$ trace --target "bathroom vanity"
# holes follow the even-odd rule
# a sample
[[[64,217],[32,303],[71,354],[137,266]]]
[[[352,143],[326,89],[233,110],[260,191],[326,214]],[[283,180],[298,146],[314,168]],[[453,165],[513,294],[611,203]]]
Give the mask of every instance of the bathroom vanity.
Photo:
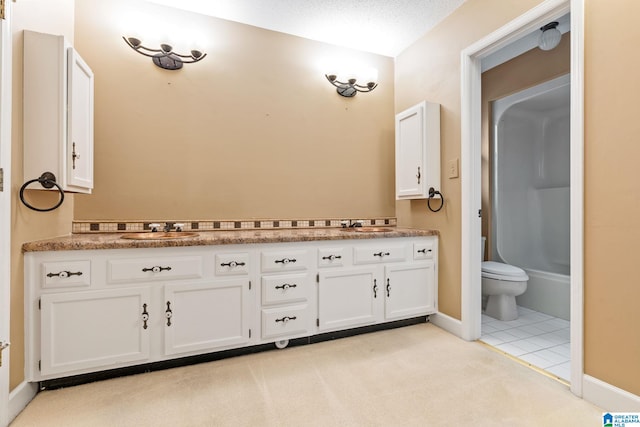
[[[315,232],[304,230],[284,230],[268,232],[205,232],[194,238],[162,241],[137,241],[121,239],[122,235],[73,236],[25,245],[26,380],[34,382],[268,343],[284,348],[290,339],[428,315],[437,312],[438,240],[436,232],[400,229],[383,233],[352,233],[334,229]]]

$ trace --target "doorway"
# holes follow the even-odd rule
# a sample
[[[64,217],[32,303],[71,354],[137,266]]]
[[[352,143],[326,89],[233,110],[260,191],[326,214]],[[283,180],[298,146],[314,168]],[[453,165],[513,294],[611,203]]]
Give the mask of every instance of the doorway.
[[[558,17],[571,12],[571,110],[570,171],[572,187],[570,204],[571,218],[570,230],[571,268],[570,298],[571,302],[570,320],[571,391],[578,396],[582,396],[583,358],[582,348],[583,314],[583,171],[583,116],[584,34],[583,30],[584,14],[583,0],[547,0],[513,21],[465,49],[461,55],[462,82],[461,91],[461,137],[462,237],[461,245],[462,283],[462,337],[468,340],[477,340],[481,333],[481,280],[480,269],[481,229],[481,67],[482,59]]]

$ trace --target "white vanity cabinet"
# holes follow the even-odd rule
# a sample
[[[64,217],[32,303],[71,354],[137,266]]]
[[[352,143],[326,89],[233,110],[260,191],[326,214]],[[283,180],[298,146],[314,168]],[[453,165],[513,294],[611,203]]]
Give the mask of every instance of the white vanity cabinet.
[[[24,32],[24,181],[35,179],[45,172],[50,172],[55,175],[57,183],[66,191],[85,193],[92,193],[93,183],[94,77],[91,69],[67,41],[61,36],[28,31]],[[28,188],[43,189],[37,183]]]
[[[322,332],[369,325],[383,322],[427,315],[437,312],[437,289],[436,254],[437,240],[434,236],[412,241],[404,239],[380,239],[363,243],[354,243],[351,248],[353,265],[327,271],[321,271],[318,277],[318,329]]]
[[[26,253],[25,258],[27,329],[27,380],[37,381],[240,347],[250,344],[254,300],[248,268],[244,273],[234,272],[233,278],[225,277],[232,270],[216,268],[216,260],[229,263],[223,254],[212,252],[210,248],[185,248],[133,249]],[[245,266],[249,265],[249,253],[244,253]]]
[[[312,335],[314,326],[315,309],[312,304],[315,299],[313,284],[309,270],[312,268],[311,250],[299,244],[289,245],[266,246],[260,253],[261,291],[261,338],[265,341],[282,341],[298,337]]]
[[[71,372],[100,370],[125,364],[142,363],[150,359],[150,331],[145,316],[149,309],[150,291],[145,287],[134,287],[126,289],[46,293],[42,294],[39,304],[41,340],[41,357],[32,361],[40,366],[28,366],[32,371],[39,370],[35,378],[57,376]]]
[[[437,237],[422,236],[325,241],[173,247],[25,252],[26,381],[41,381],[261,344],[275,343],[282,348],[291,339],[428,315],[437,311]]]
[[[229,281],[199,281],[168,284],[164,286],[164,298],[161,313],[164,335],[164,354],[169,355],[207,351],[247,344],[250,339],[250,317],[249,280],[231,280]]]

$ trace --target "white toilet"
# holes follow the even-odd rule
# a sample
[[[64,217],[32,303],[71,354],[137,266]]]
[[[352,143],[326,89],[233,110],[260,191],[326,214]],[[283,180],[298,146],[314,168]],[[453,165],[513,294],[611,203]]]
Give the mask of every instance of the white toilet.
[[[482,250],[481,267],[482,287],[481,291],[483,298],[487,296],[485,314],[496,319],[504,321],[516,320],[518,316],[515,297],[524,293],[526,289],[529,277],[524,270],[518,267],[503,263],[492,261],[484,261],[484,251],[486,238],[482,236]]]

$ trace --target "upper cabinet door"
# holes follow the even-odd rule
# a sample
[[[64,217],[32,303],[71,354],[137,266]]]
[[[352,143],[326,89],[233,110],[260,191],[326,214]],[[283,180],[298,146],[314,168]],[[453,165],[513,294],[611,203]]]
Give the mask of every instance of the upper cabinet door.
[[[440,105],[424,101],[396,115],[396,199],[427,199],[429,187],[440,190]]]
[[[93,189],[93,134],[94,128],[93,124],[94,100],[94,76],[92,71],[73,48],[68,48],[68,118],[67,165],[68,183],[73,186],[89,189]]]

